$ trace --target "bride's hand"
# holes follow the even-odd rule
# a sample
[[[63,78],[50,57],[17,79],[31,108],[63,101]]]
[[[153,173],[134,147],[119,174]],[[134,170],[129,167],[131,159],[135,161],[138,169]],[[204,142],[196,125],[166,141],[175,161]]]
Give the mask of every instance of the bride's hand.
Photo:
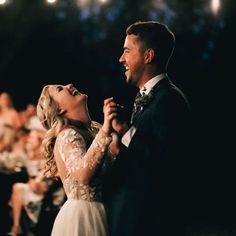
[[[112,121],[117,115],[117,106],[115,102],[114,101],[113,97],[106,99],[104,101],[103,111],[104,115],[104,122],[102,128],[102,129],[105,133],[110,134],[112,131]]]

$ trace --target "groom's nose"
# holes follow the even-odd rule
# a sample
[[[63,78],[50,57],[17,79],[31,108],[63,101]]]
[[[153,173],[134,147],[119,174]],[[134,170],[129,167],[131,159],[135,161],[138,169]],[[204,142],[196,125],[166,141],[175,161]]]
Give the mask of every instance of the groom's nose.
[[[120,56],[119,61],[121,63],[123,63],[125,61],[124,58],[124,53]]]

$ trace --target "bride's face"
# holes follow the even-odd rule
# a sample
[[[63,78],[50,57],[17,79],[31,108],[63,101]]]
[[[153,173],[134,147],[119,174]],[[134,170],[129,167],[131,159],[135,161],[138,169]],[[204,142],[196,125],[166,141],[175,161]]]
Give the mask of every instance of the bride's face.
[[[87,95],[81,93],[72,85],[74,84],[69,84],[67,85],[49,85],[48,90],[49,94],[54,100],[57,104],[58,104],[60,113],[63,114],[71,111],[77,109],[86,109],[87,107]]]

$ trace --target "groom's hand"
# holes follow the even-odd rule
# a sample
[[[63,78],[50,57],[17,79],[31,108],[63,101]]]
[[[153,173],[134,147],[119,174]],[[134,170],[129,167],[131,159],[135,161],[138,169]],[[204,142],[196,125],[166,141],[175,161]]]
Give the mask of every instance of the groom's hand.
[[[122,137],[126,132],[129,128],[129,126],[125,123],[123,121],[123,123],[119,120],[115,118],[112,120],[112,126],[113,128],[119,135],[120,136]]]

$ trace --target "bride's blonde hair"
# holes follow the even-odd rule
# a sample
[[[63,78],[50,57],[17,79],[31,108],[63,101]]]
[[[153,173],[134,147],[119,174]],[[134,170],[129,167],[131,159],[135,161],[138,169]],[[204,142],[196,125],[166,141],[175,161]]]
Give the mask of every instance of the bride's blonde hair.
[[[38,101],[37,108],[37,115],[40,121],[43,126],[47,131],[42,143],[41,150],[42,157],[46,159],[46,165],[45,174],[48,176],[55,177],[57,173],[57,168],[55,160],[53,151],[57,135],[63,129],[68,125],[68,119],[63,116],[62,117],[59,113],[59,107],[58,105],[49,94],[48,89],[50,85],[46,85],[43,89]]]

